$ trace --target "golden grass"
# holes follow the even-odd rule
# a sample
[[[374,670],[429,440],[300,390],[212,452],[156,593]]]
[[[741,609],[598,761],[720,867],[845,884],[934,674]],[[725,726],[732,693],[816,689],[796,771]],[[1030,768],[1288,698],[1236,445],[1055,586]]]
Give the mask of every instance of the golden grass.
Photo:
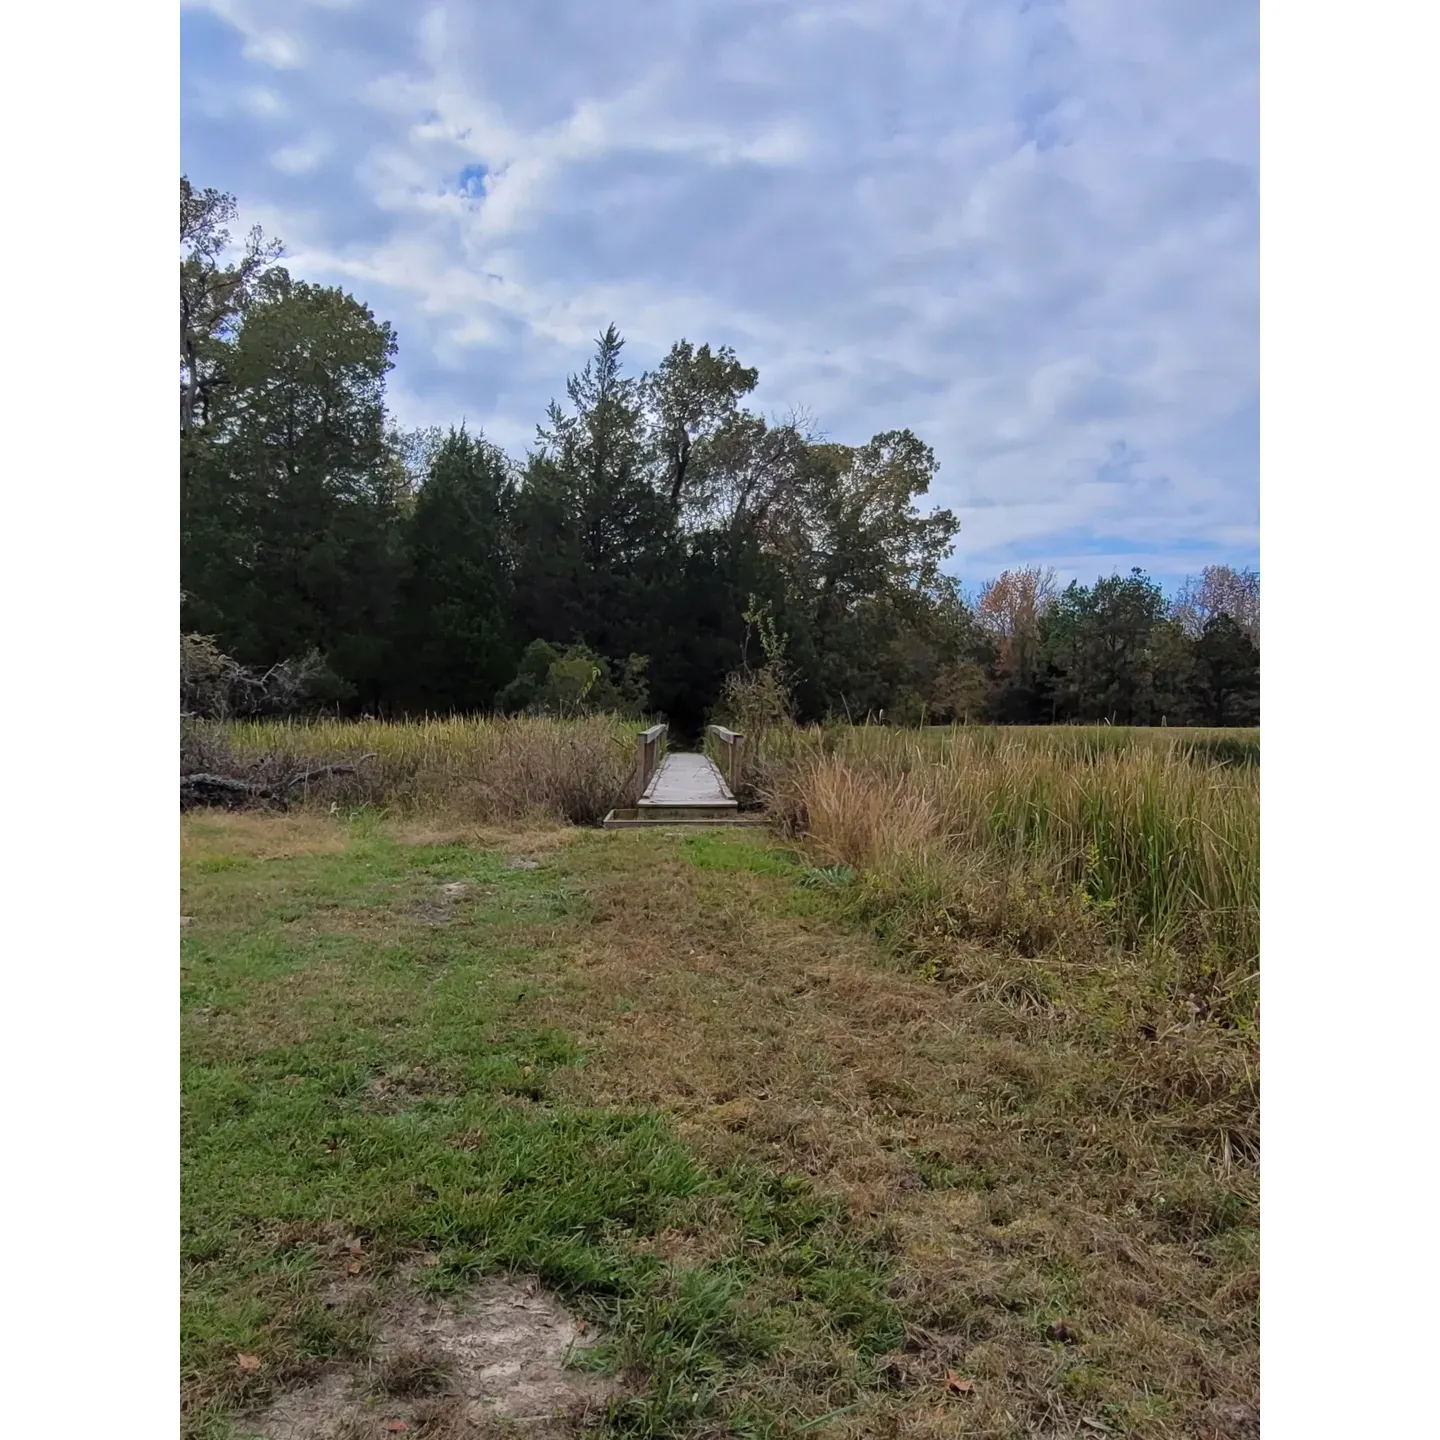
[[[1013,1041],[1011,1052],[990,1046],[978,1088],[992,1093],[990,1124],[1019,1108],[1028,1116],[1028,1144],[1046,1152],[1054,1185],[1067,1184],[1063,1167],[1079,1163],[1097,1183],[1089,1201],[1095,1232],[1123,1263],[1141,1269],[1119,1241],[1136,1210],[1164,1223],[1176,1244],[1226,1234],[1249,1258],[1212,1294],[1210,1315],[1258,1305],[1258,1275],[1251,1252],[1258,1205],[1259,1099],[1259,823],[1258,734],[959,729],[918,735],[876,729],[775,735],[761,766],[761,787],[777,816],[816,860],[851,868],[854,883],[837,893],[843,905],[875,928],[901,963],[952,996],[964,1023]],[[1180,1265],[1153,1265],[1130,1342],[1155,1353],[1175,1347],[1151,1311],[1186,1289]],[[911,1049],[904,1055],[906,1078],[924,1094]],[[1007,1179],[1003,1203],[1012,1212],[1016,1190]],[[1095,1283],[1116,1284],[1121,1274],[1107,1270]]]
[[[302,854],[341,853],[349,847],[351,837],[348,827],[334,817],[321,813],[298,811],[281,815],[259,812],[198,811],[181,816],[181,862],[233,856],[263,860],[288,859]]]
[[[181,861],[192,861],[232,856],[263,860],[289,859],[308,854],[339,854],[349,849],[356,838],[356,825],[347,818],[321,810],[296,810],[291,812],[199,810],[180,816]],[[377,818],[372,827],[375,834],[401,844],[422,846],[461,845],[476,849],[503,849],[521,856],[544,856],[573,842],[583,832],[562,822],[542,820],[535,823],[486,824],[424,814]]]
[[[659,1107],[709,1163],[753,1162],[807,1177],[845,1201],[855,1237],[889,1259],[910,1339],[888,1362],[890,1383],[811,1432],[831,1437],[1054,1436],[1088,1433],[1251,1440],[1258,1421],[1258,736],[1234,732],[838,728],[769,734],[755,776],[774,814],[813,861],[853,872],[798,877],[746,836],[582,835],[522,817],[568,813],[555,799],[584,770],[583,798],[630,769],[630,727],[495,731],[487,721],[422,726],[229,726],[227,744],[326,756],[375,751],[388,820],[414,840],[500,844],[507,815],[529,825],[524,850],[569,833],[577,842],[553,849],[557,877],[585,898],[584,918],[545,927],[543,977],[523,1006],[526,1023],[570,1035],[587,1063],[555,1075],[556,1096],[582,1105]],[[282,817],[187,817],[187,845],[276,855],[332,847],[337,823],[312,813]],[[731,1253],[737,1242],[718,1215],[652,1241],[657,1255],[688,1263]],[[813,1358],[781,1351],[755,1380],[768,1405],[800,1404]]]
[[[321,778],[295,794],[303,805],[322,808],[380,804],[402,813],[484,823],[550,816],[583,824],[595,823],[614,805],[627,803],[633,778],[636,726],[603,716],[564,721],[532,718],[456,717],[413,722],[316,720],[191,723],[183,738],[195,756],[190,768],[238,769],[271,778],[325,763],[358,763],[357,774]]]
[[[1021,929],[1026,908],[1050,916],[1041,929],[1093,934],[1129,947],[1158,946],[1186,958],[1190,981],[1237,1021],[1253,1021],[1258,997],[1259,911],[1259,767],[1242,759],[1258,742],[1253,733],[1088,730],[1076,727],[998,730],[978,727],[916,733],[872,727],[771,736],[759,782],[779,820],[826,858],[868,876],[898,911],[908,901],[924,913],[922,929],[960,935],[974,907],[1010,906]],[[978,932],[990,940],[1006,928],[1002,915]]]

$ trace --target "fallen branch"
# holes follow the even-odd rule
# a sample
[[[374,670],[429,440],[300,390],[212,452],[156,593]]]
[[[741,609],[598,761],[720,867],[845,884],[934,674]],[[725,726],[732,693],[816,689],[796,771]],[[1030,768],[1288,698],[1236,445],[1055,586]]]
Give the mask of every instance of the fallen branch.
[[[198,772],[188,775],[182,775],[179,780],[182,791],[188,788],[195,790],[216,790],[231,793],[241,793],[259,795],[270,793],[270,787],[220,775]]]
[[[283,788],[289,789],[327,775],[355,774],[361,764],[377,758],[377,752],[371,752],[356,758],[355,763],[323,765],[301,773],[283,782]]]
[[[213,773],[197,772],[180,776],[181,800],[196,799],[206,793],[250,796],[256,798],[277,798],[296,787],[326,776],[357,773],[359,765],[378,757],[376,751],[358,757],[353,763],[331,763],[311,768],[274,783],[248,781]]]

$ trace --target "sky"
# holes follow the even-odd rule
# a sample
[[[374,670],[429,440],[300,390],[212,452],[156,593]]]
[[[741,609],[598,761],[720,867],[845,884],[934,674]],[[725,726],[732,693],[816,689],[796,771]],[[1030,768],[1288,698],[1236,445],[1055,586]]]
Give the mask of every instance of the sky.
[[[467,423],[522,457],[546,406],[613,320],[635,373],[654,365],[677,339],[730,345],[761,374],[751,406],[778,416],[802,408],[829,439],[859,444],[878,431],[909,427],[934,448],[941,467],[929,496],[962,520],[952,570],[970,587],[1014,564],[1042,563],[1081,581],[1139,565],[1169,588],[1207,564],[1258,565],[1258,7],[1254,0],[542,0],[182,0],[182,169],[194,183],[236,194],[243,219],[282,239],[292,274],[348,290],[396,327],[400,347],[388,400],[400,425]]]

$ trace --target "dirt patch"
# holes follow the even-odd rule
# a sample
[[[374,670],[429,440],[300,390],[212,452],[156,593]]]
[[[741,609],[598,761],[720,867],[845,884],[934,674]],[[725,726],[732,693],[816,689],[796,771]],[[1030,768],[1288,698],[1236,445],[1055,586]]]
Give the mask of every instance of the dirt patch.
[[[454,922],[455,916],[452,898],[447,894],[444,898],[417,901],[406,907],[402,913],[406,919],[422,925],[431,926],[448,926]]]
[[[386,1113],[396,1113],[409,1108],[430,1097],[457,1094],[460,1088],[450,1076],[432,1071],[423,1066],[397,1067],[371,1080],[366,1087],[367,1103],[370,1108]]]
[[[539,861],[526,856],[515,856],[507,861],[507,869],[514,870],[533,870],[539,868]]]
[[[271,1440],[380,1440],[399,1434],[459,1440],[522,1434],[529,1440],[573,1434],[601,1416],[615,1382],[568,1367],[572,1358],[599,1338],[536,1282],[492,1280],[460,1299],[423,1297],[407,1288],[377,1312],[378,1339],[370,1365],[333,1368],[315,1380],[278,1398],[266,1411],[241,1423],[239,1434]]]

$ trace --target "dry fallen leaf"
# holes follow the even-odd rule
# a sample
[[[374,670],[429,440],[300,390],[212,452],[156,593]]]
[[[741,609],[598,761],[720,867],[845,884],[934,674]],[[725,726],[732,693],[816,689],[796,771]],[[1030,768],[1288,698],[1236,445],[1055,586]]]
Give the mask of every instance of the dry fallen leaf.
[[[363,1245],[361,1241],[357,1239],[352,1239],[348,1244],[349,1252],[357,1255],[362,1253],[363,1249]]]
[[[258,1371],[262,1363],[259,1357],[242,1353],[238,1353],[236,1359],[237,1366],[240,1370],[248,1373]]]
[[[348,1267],[348,1273],[352,1275],[358,1275],[361,1271],[361,1267],[358,1262],[352,1262]]]
[[[393,1419],[385,1423],[385,1429],[392,1433],[398,1433],[406,1431],[408,1427],[407,1423],[401,1419]]]
[[[945,1386],[948,1393],[955,1394],[965,1394],[971,1391],[973,1382],[967,1379],[960,1378],[955,1371],[949,1370],[946,1375]]]

